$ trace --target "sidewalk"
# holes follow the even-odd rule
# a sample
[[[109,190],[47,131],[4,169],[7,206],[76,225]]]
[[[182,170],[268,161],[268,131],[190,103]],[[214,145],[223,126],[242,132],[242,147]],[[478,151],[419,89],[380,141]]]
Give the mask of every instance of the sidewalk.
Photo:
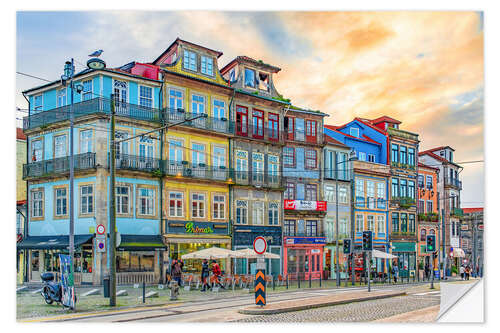
[[[297,304],[297,300],[277,302],[261,307],[256,305],[250,306],[239,310],[238,312],[242,314],[255,315],[265,315],[304,310],[320,307],[336,305],[384,298],[406,295],[406,292],[394,292],[376,291],[372,292],[362,291],[361,292],[349,293],[345,293],[334,295],[301,300],[301,304]]]

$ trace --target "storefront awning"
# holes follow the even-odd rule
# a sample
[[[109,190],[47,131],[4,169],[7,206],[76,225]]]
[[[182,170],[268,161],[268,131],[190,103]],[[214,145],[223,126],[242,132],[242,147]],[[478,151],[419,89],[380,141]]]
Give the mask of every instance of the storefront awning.
[[[453,257],[462,258],[466,257],[465,256],[465,255],[464,251],[460,248],[453,248],[453,250],[450,255]]]
[[[158,235],[123,235],[122,233],[120,245],[118,247],[119,250],[136,251],[149,251],[161,248],[166,248],[162,240],[162,236]]]
[[[380,251],[375,249],[373,249],[372,252],[372,257],[377,258],[389,259],[398,258],[398,257],[385,252]]]
[[[58,236],[28,236],[19,243],[17,244],[17,248],[20,249],[48,250],[54,250],[58,249],[60,250],[67,249],[69,245],[69,236],[65,235]],[[83,235],[74,235],[74,243],[75,249],[79,247],[83,244],[88,242],[93,236],[92,234],[87,234]]]

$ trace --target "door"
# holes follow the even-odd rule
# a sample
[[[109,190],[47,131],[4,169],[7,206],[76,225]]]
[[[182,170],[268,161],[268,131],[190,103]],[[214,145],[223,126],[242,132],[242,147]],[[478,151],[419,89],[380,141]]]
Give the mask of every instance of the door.
[[[215,179],[221,179],[221,180],[225,179],[225,149],[221,147],[214,147],[213,150],[212,164],[213,170],[213,175]]]
[[[314,143],[317,141],[316,134],[316,129],[317,129],[316,125],[316,121],[311,120],[307,120],[306,123],[306,141],[309,142]]]
[[[118,80],[114,80],[114,92],[115,106],[115,110],[117,114],[123,113],[127,113],[127,82]]]
[[[169,155],[168,168],[167,173],[170,175],[177,175],[182,172],[183,151],[182,146],[182,141],[169,139]]]
[[[193,144],[192,147],[192,159],[193,175],[196,177],[204,178],[205,176],[206,167],[205,162],[206,164],[205,157],[205,146],[201,144]]]
[[[248,109],[244,107],[240,106],[237,106],[236,125],[236,134],[242,136],[248,136]]]
[[[279,141],[279,115],[274,113],[269,113],[268,116],[268,136],[269,140],[278,141]]]
[[[399,261],[398,259],[399,267],[399,277],[402,278],[406,278],[408,277],[409,269],[409,254],[407,253],[398,253],[398,255]]]
[[[155,168],[154,162],[153,141],[154,140],[149,137],[143,136],[141,136],[139,140],[139,167],[140,169],[144,169],[151,170]]]
[[[264,128],[264,112],[262,111],[257,110],[253,110],[252,117],[253,121],[252,125],[252,134],[254,138],[262,139],[264,136],[264,132],[263,134]]]

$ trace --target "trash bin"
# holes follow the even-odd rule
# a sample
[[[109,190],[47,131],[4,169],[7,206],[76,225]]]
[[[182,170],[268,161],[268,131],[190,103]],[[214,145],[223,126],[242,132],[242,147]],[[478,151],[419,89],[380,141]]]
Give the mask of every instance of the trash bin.
[[[105,299],[110,297],[110,278],[111,277],[107,276],[103,278],[103,285],[104,291],[103,291]]]

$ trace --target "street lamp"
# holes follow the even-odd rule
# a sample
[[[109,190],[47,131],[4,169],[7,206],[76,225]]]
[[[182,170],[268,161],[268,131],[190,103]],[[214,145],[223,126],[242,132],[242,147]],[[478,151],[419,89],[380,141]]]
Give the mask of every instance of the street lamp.
[[[335,224],[336,242],[336,283],[337,287],[340,286],[339,262],[339,248],[338,215],[338,171],[337,166],[344,163],[357,160],[357,158],[355,150],[354,149],[350,151],[349,155],[349,159],[339,162],[337,162],[337,157],[336,159],[335,167],[335,171],[336,205],[336,220]],[[353,195],[351,192],[351,196]]]

